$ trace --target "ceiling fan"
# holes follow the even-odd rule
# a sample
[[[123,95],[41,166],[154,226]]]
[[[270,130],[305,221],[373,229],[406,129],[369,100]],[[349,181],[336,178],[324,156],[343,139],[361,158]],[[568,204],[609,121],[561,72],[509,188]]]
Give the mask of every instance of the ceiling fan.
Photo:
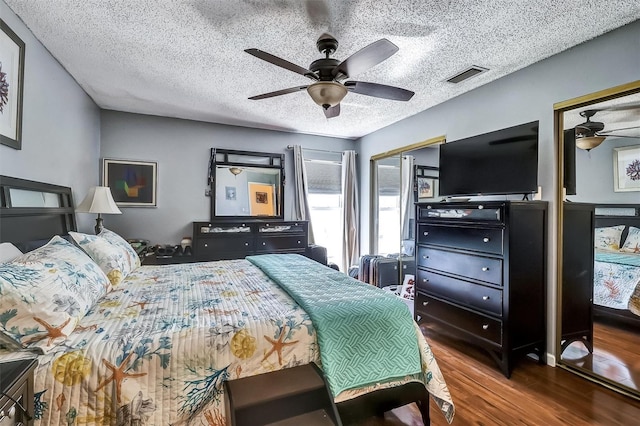
[[[342,61],[329,57],[337,50],[338,41],[328,33],[323,33],[316,42],[317,49],[326,56],[313,61],[307,69],[261,50],[253,48],[244,51],[258,58],[311,79],[314,83],[304,86],[298,86],[250,97],[251,100],[259,100],[306,90],[316,104],[323,108],[326,118],[332,118],[340,115],[340,103],[348,92],[380,98],[401,101],[409,101],[415,92],[400,88],[376,83],[349,80],[343,81],[376,65],[387,59],[398,51],[398,47],[386,39],[381,39],[368,45]]]
[[[597,109],[589,109],[579,112],[580,116],[585,117],[587,121],[578,125],[574,128],[576,144],[577,147],[588,151],[600,145],[608,136],[621,137],[638,137],[623,132],[640,128],[640,126],[625,127],[617,129],[608,130],[604,130],[605,126],[604,122],[591,121],[591,119],[597,112],[604,111],[619,111],[635,109],[640,109],[640,103],[631,103],[623,104]]]

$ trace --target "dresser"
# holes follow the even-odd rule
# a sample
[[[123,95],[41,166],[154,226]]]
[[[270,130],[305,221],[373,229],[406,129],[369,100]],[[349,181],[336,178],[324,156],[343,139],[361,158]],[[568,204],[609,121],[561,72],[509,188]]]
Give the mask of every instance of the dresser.
[[[249,255],[273,253],[297,253],[305,256],[308,245],[308,222],[304,221],[227,221],[193,222],[193,246],[195,261],[207,261],[242,258]]]
[[[492,201],[486,202],[416,203],[416,285],[415,312],[422,322],[437,324],[441,328],[489,351],[505,376],[510,377],[516,355],[535,353],[542,364],[546,350],[546,202],[528,201]]]
[[[593,299],[594,277],[594,246],[595,210],[594,205],[582,203],[569,203],[565,202],[563,208],[563,256],[562,279],[562,298],[561,349],[563,350],[574,341],[582,341],[591,353],[593,350]]]

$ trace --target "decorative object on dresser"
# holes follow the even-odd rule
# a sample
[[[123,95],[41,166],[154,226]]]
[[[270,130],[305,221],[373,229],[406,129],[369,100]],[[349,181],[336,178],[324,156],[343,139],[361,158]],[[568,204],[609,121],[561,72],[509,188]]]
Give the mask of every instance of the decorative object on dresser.
[[[0,362],[0,424],[5,425],[13,424],[14,425],[32,425],[34,416],[34,371],[37,365],[37,360],[33,358]],[[5,422],[8,418],[9,423]]]
[[[157,162],[155,162],[103,159],[103,185],[112,188],[113,195],[114,199],[118,206],[123,207],[155,207],[157,203],[156,199],[157,187]]]
[[[283,219],[284,193],[284,154],[229,150],[212,148],[210,157],[208,182],[211,188],[211,218],[217,220],[224,219],[235,220],[242,217],[249,217],[270,219],[274,218]]]
[[[417,271],[415,309],[416,314],[424,322],[432,322],[488,350],[506,377],[510,377],[516,354],[536,353],[540,363],[544,363],[546,340],[545,292],[546,288],[546,202],[487,201],[480,202],[416,204],[416,217]]]
[[[195,260],[204,261],[243,258],[248,255],[274,253],[296,253],[305,255],[308,247],[308,222],[304,221],[291,222],[287,221],[239,221],[221,220],[223,221],[199,222],[193,222],[193,243]]]
[[[22,146],[22,121],[25,55],[25,44],[9,27],[4,21],[0,19],[0,126],[0,143],[11,147],[20,150]]]
[[[593,352],[593,309],[594,263],[594,204],[565,202],[563,213],[563,258],[562,281],[562,311],[561,354],[573,341],[581,341],[589,351]]]
[[[101,186],[96,187],[92,187],[82,202],[76,207],[76,212],[87,213],[96,213],[97,215],[96,224],[94,229],[96,235],[102,231],[103,227],[103,220],[100,214],[120,214],[122,213],[117,206],[114,201],[109,187]]]

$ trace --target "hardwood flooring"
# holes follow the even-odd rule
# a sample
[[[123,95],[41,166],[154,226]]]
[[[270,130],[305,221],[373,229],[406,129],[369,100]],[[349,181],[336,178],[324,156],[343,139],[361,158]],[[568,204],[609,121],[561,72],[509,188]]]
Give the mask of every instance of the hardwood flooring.
[[[509,380],[503,376],[488,353],[445,334],[433,326],[423,327],[423,331],[445,377],[456,408],[453,425],[502,425],[506,426],[519,425],[544,426],[567,425],[629,425],[640,424],[640,401],[621,395],[560,368],[547,367],[527,358],[518,361]],[[388,413],[384,423],[373,419],[366,425],[422,425],[417,407],[411,404]],[[431,425],[442,426],[447,424],[434,402],[431,400]]]
[[[594,348],[593,353],[589,353],[585,346],[579,342],[574,342],[567,347],[562,355],[563,362],[585,369],[616,382],[636,391],[640,390],[640,334],[636,331],[631,331],[603,322],[594,322]]]

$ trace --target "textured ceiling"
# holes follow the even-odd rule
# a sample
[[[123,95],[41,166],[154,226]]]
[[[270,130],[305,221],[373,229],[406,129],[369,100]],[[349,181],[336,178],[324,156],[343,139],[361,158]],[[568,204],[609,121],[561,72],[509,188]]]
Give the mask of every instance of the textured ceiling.
[[[491,0],[427,0],[405,1],[366,0],[349,1],[329,0],[243,0],[4,0],[101,108],[211,122],[349,138],[357,138],[604,33],[640,18],[640,3],[636,0]],[[402,87],[417,92],[409,102],[397,102],[351,93],[341,102],[341,116],[327,120],[305,91],[258,101],[247,100],[251,96],[310,83],[307,78],[253,57],[242,50],[255,47],[307,68],[312,61],[321,57],[314,43],[323,32],[331,32],[341,44],[333,57],[342,60],[363,47],[384,37],[398,46],[400,51],[374,68],[353,77],[357,80]],[[455,85],[444,80],[472,65],[490,68],[487,72]]]

